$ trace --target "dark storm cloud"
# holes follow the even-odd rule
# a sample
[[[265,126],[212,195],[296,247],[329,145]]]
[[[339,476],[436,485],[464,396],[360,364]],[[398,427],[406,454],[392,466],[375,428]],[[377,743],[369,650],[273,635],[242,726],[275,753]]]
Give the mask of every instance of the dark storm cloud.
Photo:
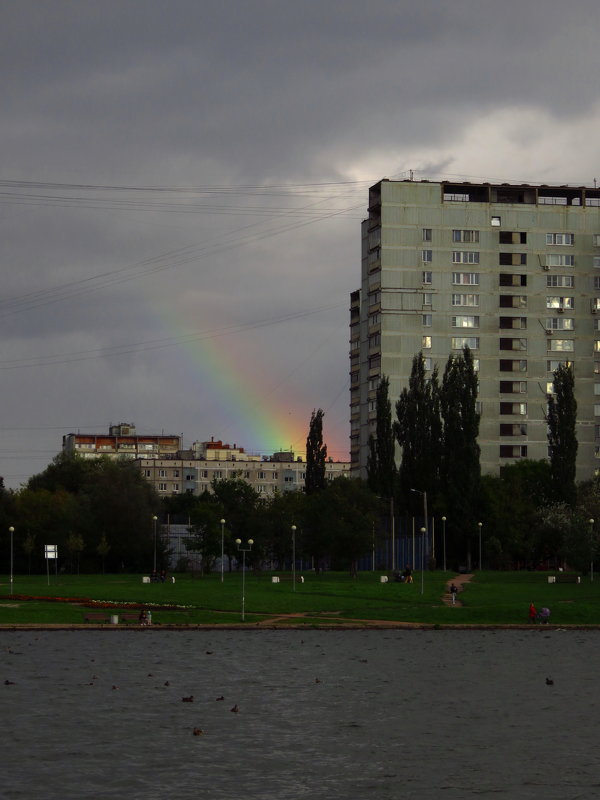
[[[342,444],[347,436],[347,297],[359,282],[360,220],[366,208],[368,182],[409,169],[471,173],[477,169],[498,180],[526,169],[586,175],[597,154],[590,131],[596,131],[599,3],[595,0],[504,0],[391,0],[387,2],[249,0],[245,2],[202,0],[0,1],[1,180],[18,180],[19,186],[0,185],[0,250],[3,275],[0,316],[3,417],[7,428],[102,425],[128,418],[144,429],[185,430],[189,439],[225,434],[243,443],[245,431],[223,409],[218,387],[198,381],[177,347],[136,349],[137,343],[166,341],[176,332],[217,335],[224,326],[244,331],[221,342],[224,350],[244,349],[249,363],[285,404],[292,397],[306,404],[306,423],[314,406],[332,404],[325,421],[335,422]],[[48,430],[42,448],[46,455],[33,457],[38,435],[14,434],[18,445],[0,435],[0,471],[12,486],[43,466],[60,445],[61,431]],[[257,194],[226,191],[240,185],[310,184],[354,180],[364,182],[320,189],[303,187]],[[224,187],[222,195],[143,192],[148,187]],[[40,359],[38,368],[2,369],[17,360]],[[18,446],[32,457],[15,465],[7,455]],[[62,188],[26,185],[28,181],[82,185]],[[295,313],[323,308],[328,312],[292,319]]]

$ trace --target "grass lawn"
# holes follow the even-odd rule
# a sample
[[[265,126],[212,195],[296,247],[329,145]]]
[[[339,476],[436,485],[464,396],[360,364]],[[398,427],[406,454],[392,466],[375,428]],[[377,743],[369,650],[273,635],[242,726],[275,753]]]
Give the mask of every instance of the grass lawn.
[[[441,602],[446,584],[456,573],[425,572],[423,583],[418,572],[412,585],[378,581],[381,573],[363,572],[354,580],[347,573],[304,574],[305,583],[296,582],[296,592],[288,574],[277,584],[271,583],[271,573],[247,574],[245,581],[245,624],[252,625],[279,615],[298,614],[288,622],[300,625],[329,625],[349,619],[395,621],[430,624],[526,624],[529,604],[532,600],[538,609],[546,605],[551,611],[551,623],[561,625],[600,625],[600,580],[592,582],[583,576],[581,584],[548,584],[546,572],[477,572],[459,596],[463,606],[449,607]],[[218,574],[193,579],[190,575],[177,575],[175,583],[144,584],[140,575],[70,575],[50,576],[50,586],[46,575],[14,576],[12,597],[7,578],[0,577],[0,624],[81,624],[88,608],[79,604],[38,599],[24,600],[19,595],[37,598],[84,598],[116,604],[116,608],[100,608],[108,614],[119,614],[119,603],[135,603],[153,606],[153,622],[160,624],[239,624],[241,620],[242,575],[226,573],[223,584]],[[177,606],[174,611],[163,606]]]

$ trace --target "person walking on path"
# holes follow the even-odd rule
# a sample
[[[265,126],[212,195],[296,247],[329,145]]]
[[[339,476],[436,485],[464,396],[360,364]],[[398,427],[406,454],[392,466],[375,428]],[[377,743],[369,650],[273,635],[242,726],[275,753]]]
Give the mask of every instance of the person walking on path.
[[[458,590],[457,586],[453,583],[452,583],[450,587],[451,601],[453,606],[454,605],[456,604],[456,597]]]
[[[529,609],[529,623],[531,623],[535,624],[536,622],[537,616],[537,612],[535,606],[533,602],[531,602]]]

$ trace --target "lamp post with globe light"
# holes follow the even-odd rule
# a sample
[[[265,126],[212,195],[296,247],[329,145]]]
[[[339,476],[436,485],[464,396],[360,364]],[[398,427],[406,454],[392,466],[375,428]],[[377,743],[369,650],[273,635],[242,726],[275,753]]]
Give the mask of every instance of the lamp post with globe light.
[[[242,547],[242,540],[238,538],[235,541],[239,551],[242,552],[243,563],[242,566],[242,621],[246,620],[245,619],[245,570],[246,572],[245,560],[246,552],[251,551],[253,543],[254,543],[253,539],[248,539],[247,543],[248,547]]]

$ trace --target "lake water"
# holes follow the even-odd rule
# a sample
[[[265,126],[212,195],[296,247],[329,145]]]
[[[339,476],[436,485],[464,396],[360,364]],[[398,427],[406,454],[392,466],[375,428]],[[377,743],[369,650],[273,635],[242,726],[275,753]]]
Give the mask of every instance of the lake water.
[[[600,632],[537,630],[528,631],[117,631],[1,632],[2,666],[0,677],[2,744],[0,796],[7,799],[78,800],[186,798],[336,799],[457,798],[481,797],[591,800],[600,796],[598,678],[600,662]]]

